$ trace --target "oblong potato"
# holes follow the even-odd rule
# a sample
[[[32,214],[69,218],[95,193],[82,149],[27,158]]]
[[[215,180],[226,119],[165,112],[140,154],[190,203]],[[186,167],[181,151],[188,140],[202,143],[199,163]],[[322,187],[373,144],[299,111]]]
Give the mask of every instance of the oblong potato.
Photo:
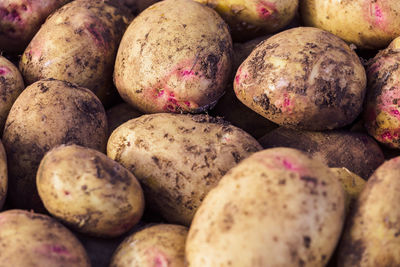
[[[102,151],[105,151],[107,139],[107,121],[105,111],[99,99],[89,90],[64,81],[50,79],[36,82],[28,87],[22,92],[14,103],[7,118],[2,140],[7,154],[9,173],[9,191],[8,198],[14,208],[34,209],[38,211],[44,209],[36,189],[36,172],[42,158],[46,152],[57,145],[73,143]]]
[[[149,267],[162,266],[184,267],[185,243],[188,231],[186,227],[180,225],[164,224],[160,224],[158,225],[150,226],[131,235],[122,242],[114,253],[109,267]]]
[[[294,128],[308,130],[323,130],[339,128],[349,124],[354,121],[362,110],[362,105],[366,90],[366,73],[356,53],[342,40],[330,33],[316,28],[306,27],[297,27],[272,36],[255,48],[248,58],[242,64],[235,75],[234,88],[235,92],[240,101],[253,110],[270,120],[281,125]]]
[[[232,62],[232,42],[227,25],[214,10],[190,0],[167,0],[156,3],[144,11],[130,24],[121,41],[116,58],[114,74],[114,82],[121,96],[125,101],[144,113],[167,112],[201,112],[212,107],[223,94],[230,74]]]
[[[188,234],[186,245],[186,259],[189,267],[218,266],[250,266],[254,267],[271,266],[324,266],[328,261],[339,239],[344,220],[345,204],[345,195],[341,184],[327,166],[317,160],[313,160],[303,152],[289,148],[272,148],[255,153],[230,170],[220,181],[218,185],[207,195],[196,213]]]
[[[8,177],[7,162],[7,158],[5,150],[2,142],[0,140],[0,210],[1,210],[4,204],[7,193],[8,185]]]
[[[339,250],[338,266],[400,266],[400,211],[398,208],[400,201],[400,181],[398,177],[400,170],[400,157],[396,157],[386,162],[379,167],[368,181],[356,202],[355,207],[348,221]]]
[[[197,208],[208,191],[215,186],[223,175],[240,161],[261,148],[257,141],[243,130],[230,125],[225,122],[206,115],[189,115],[158,113],[159,114],[144,115],[123,124],[114,131],[108,140],[107,149],[107,155],[127,168],[138,178],[143,187],[148,205],[155,208],[165,218],[170,222],[177,222],[185,225],[189,225]]]
[[[54,219],[48,216],[22,210],[10,210],[0,213],[0,245],[1,249],[0,256],[0,264],[3,266],[41,266],[64,267],[68,266],[75,267],[91,267],[89,259],[82,245],[72,233],[65,227]]]
[[[38,169],[36,181],[39,195],[49,213],[58,219],[80,232],[96,236],[113,237],[121,235],[138,223],[143,214],[144,208],[144,199],[143,192],[139,183],[132,173],[116,162],[109,158],[104,154],[96,150],[75,145],[61,145],[49,151],[43,158]]]

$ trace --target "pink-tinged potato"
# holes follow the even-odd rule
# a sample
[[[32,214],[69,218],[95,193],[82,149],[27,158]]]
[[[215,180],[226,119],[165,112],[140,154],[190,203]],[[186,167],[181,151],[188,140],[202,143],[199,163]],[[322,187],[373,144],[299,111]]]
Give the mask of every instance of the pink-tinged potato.
[[[41,266],[62,267],[91,267],[89,259],[83,246],[73,234],[65,227],[54,219],[48,216],[23,210],[9,210],[0,213],[0,245],[1,249],[0,256],[0,264],[3,266],[28,266],[37,267]]]
[[[366,76],[364,68],[355,52],[341,39],[330,33],[316,28],[306,27],[299,27],[282,32],[271,37],[257,46],[239,68],[234,79],[234,88],[236,95],[240,101],[253,110],[268,119],[283,126],[306,130],[325,130],[339,128],[349,124],[355,120],[361,111],[366,89]]]
[[[72,143],[92,148],[101,151],[105,151],[107,139],[107,121],[105,111],[99,99],[89,89],[83,88],[67,82],[49,79],[39,81],[29,86],[22,92],[14,103],[7,118],[2,139],[7,154],[9,173],[9,187],[8,198],[13,208],[33,209],[37,211],[43,211],[44,209],[36,189],[36,172],[43,156],[52,148],[61,144],[68,144]]]
[[[133,20],[124,35],[119,47],[114,70],[114,82],[122,98],[128,103],[137,109],[145,113],[168,112],[180,113],[185,112],[201,112],[214,106],[218,99],[222,96],[229,77],[232,64],[232,43],[228,27],[214,10],[190,0],[167,0],[152,5]]]
[[[2,0],[0,3],[0,51],[4,51],[8,53],[21,53],[26,47],[47,17],[58,8],[72,0],[43,0],[39,1],[35,0]]]
[[[366,102],[364,110],[364,116],[365,126],[369,134],[373,136],[379,142],[393,148],[400,148],[400,70],[399,66],[400,58],[400,38],[397,38],[388,48],[379,52],[373,59],[369,61],[367,66],[368,84]]]
[[[227,23],[230,27],[234,41],[240,41],[247,40],[258,35],[262,35],[268,33],[273,33],[282,29],[290,23],[296,14],[299,3],[299,0],[195,0],[216,10]]]
[[[1,94],[0,103],[0,130],[2,133],[4,126],[5,122],[12,105],[18,96],[25,88],[23,79],[18,69],[14,64],[4,57],[0,55],[0,96]]]
[[[50,78],[67,81],[92,90],[103,103],[108,106],[113,99],[113,94],[117,94],[112,81],[112,76],[116,53],[123,34],[130,20],[129,12],[115,1],[107,0],[78,0],[70,3],[57,10],[42,26],[25,50],[20,60],[19,67],[26,83],[30,84],[41,79]]]
[[[186,244],[185,254],[188,267],[221,266],[239,267],[248,266],[256,267],[273,266],[325,266],[332,254],[340,237],[345,213],[345,194],[340,182],[332,171],[325,165],[317,160],[313,160],[304,153],[298,150],[287,148],[272,148],[255,153],[231,169],[207,195],[196,213],[190,228]]]
[[[180,225],[166,224],[160,224],[158,225],[150,226],[133,234],[124,240],[117,249],[114,254],[111,261],[110,267],[185,267],[185,243],[188,231],[186,227]]]
[[[328,0],[302,0],[300,5],[301,15],[305,25],[316,27],[326,30],[338,36],[347,42],[355,44],[358,48],[365,49],[376,49],[385,47],[395,38],[400,35],[400,1],[396,0],[350,0],[334,1]]]
[[[4,204],[7,193],[8,183],[8,179],[7,162],[7,158],[5,150],[3,145],[1,141],[0,142],[0,210],[2,209]]]

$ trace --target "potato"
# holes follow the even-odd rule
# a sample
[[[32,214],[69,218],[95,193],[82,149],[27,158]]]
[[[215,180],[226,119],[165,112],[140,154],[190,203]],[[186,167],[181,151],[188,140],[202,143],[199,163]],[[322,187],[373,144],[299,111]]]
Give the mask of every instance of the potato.
[[[268,133],[258,140],[264,148],[279,147],[289,147],[298,149],[308,153],[314,158],[320,160],[330,167],[335,167],[339,168],[344,167],[367,180],[371,174],[384,162],[384,156],[378,144],[370,137],[363,133],[347,132],[342,130],[338,131],[313,132],[305,131],[298,131],[281,127]]]
[[[391,1],[363,0],[339,1],[315,0],[303,0],[300,6],[301,14],[305,25],[316,27],[326,30],[353,44],[362,49],[376,49],[385,47],[396,37],[400,35],[400,1]]]
[[[38,211],[44,210],[35,186],[36,172],[40,162],[45,153],[57,145],[73,143],[102,151],[105,151],[107,139],[107,123],[105,111],[99,99],[89,90],[66,82],[49,79],[36,82],[25,89],[19,96],[12,107],[7,118],[2,140],[7,153],[9,172],[9,198],[14,208],[34,209]]]
[[[103,103],[108,105],[112,98],[113,91],[112,72],[118,45],[130,20],[129,12],[117,5],[117,1],[105,0],[78,0],[70,3],[57,10],[43,25],[25,50],[21,58],[19,67],[28,85],[40,79],[51,78],[68,81],[91,90],[98,96]]]
[[[194,0],[196,1],[209,6],[214,9],[226,20],[230,27],[232,34],[234,40],[242,41],[261,34],[277,32],[289,24],[295,16],[299,2],[298,0],[227,0]]]
[[[1,246],[0,261],[3,266],[26,266],[37,267],[41,266],[64,267],[82,267],[91,266],[88,257],[82,245],[70,231],[60,223],[48,216],[22,210],[10,210],[0,213],[0,248]]]
[[[386,162],[375,171],[373,175],[368,181],[356,202],[354,211],[347,224],[340,247],[339,253],[338,266],[400,266],[400,212],[397,205],[400,201],[400,182],[397,175],[400,171],[400,157],[396,157]]]
[[[216,12],[200,4],[190,0],[166,0],[155,4],[141,13],[129,26],[122,39],[119,47],[114,70],[114,82],[122,98],[128,103],[144,113],[171,112],[179,113],[184,112],[201,112],[213,106],[222,95],[229,77],[232,63],[232,42],[227,25]]]
[[[8,183],[7,161],[6,154],[2,142],[0,140],[0,210],[1,210],[4,204],[7,193]]]
[[[55,10],[65,4],[72,0],[43,0],[39,1],[23,0],[2,0],[0,3],[0,51],[4,51],[10,53],[21,53],[26,47],[47,17]]]
[[[400,37],[386,49],[379,52],[373,59],[368,62],[367,70],[368,78],[368,86],[364,116],[365,126],[369,134],[373,136],[379,142],[393,148],[400,148],[400,108],[398,102],[400,99],[400,90],[398,87],[400,80],[400,70],[398,62],[400,59]]]
[[[230,170],[220,181],[218,185],[207,195],[196,213],[188,234],[186,245],[186,258],[188,267],[205,266],[324,266],[328,261],[335,247],[340,235],[344,219],[345,197],[341,184],[327,166],[317,160],[312,160],[303,152],[288,148],[274,148],[255,153]]]
[[[131,120],[123,124],[114,131],[108,140],[107,149],[107,155],[127,168],[135,175],[142,184],[148,205],[156,210],[169,222],[179,223],[185,225],[189,225],[197,208],[209,190],[215,186],[223,175],[240,161],[261,148],[257,141],[244,131],[225,122],[206,115],[187,115],[164,113],[144,115],[136,119]]]
[[[125,122],[131,119],[136,118],[144,114],[136,110],[126,103],[121,103],[119,104],[114,106],[106,110],[107,119],[108,123],[108,131],[109,135],[119,126]]]
[[[184,255],[185,245],[188,229],[185,227],[180,225],[164,224],[159,224],[144,229],[133,234],[124,240],[116,250],[111,261],[110,267],[148,267],[163,266],[184,267]]]
[[[235,77],[234,88],[236,94],[241,102],[266,118],[278,124],[290,127],[307,130],[324,130],[342,127],[349,124],[355,120],[361,111],[366,85],[366,76],[364,68],[355,52],[350,49],[348,45],[337,37],[325,31],[308,27],[299,27],[282,32],[271,37],[258,46],[242,64],[239,68]]]
[[[43,158],[38,169],[36,181],[39,195],[49,213],[66,224],[80,232],[95,236],[114,237],[123,234],[137,224],[143,214],[144,208],[144,198],[142,189],[136,178],[125,168],[102,153],[96,150],[76,145],[61,145],[50,150]]]
[[[12,105],[18,96],[25,88],[23,79],[18,69],[14,64],[4,57],[0,55],[0,93],[2,97],[0,99],[0,131],[2,132],[8,114],[10,110]],[[0,38],[1,40],[1,33]]]

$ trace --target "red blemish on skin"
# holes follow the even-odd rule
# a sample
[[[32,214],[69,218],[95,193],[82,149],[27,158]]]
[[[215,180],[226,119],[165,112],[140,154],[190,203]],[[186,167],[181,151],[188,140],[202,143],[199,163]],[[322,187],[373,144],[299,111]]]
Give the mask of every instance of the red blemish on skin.
[[[68,249],[63,246],[63,245],[46,244],[42,246],[35,249],[36,252],[38,252],[43,255],[54,256],[66,256],[68,257],[72,256]]]
[[[4,67],[0,67],[0,75],[4,75],[10,72],[10,69],[8,67],[2,66]]]
[[[287,107],[291,105],[290,99],[285,96],[285,98],[283,104],[284,107]]]
[[[184,103],[187,107],[191,107],[189,106],[191,105],[189,101],[184,101]]]
[[[268,19],[276,13],[277,11],[275,4],[263,1],[257,5],[256,9],[258,13],[260,18],[264,19]]]
[[[104,27],[99,24],[92,23],[88,25],[87,24],[86,28],[89,33],[90,33],[94,40],[96,45],[101,47],[108,48],[109,46],[107,42],[105,37],[106,33],[106,29],[104,29]]]
[[[0,17],[4,18],[3,19],[3,20],[7,20],[13,22],[21,22],[22,20],[20,15],[18,11],[17,12],[17,8],[14,4],[12,7],[11,5],[8,9],[6,8],[0,8]]]
[[[69,195],[71,193],[68,191],[64,191],[65,196],[66,195]]]
[[[391,136],[390,132],[385,132],[385,133],[381,135],[381,138],[384,140],[391,140],[392,138],[392,134]]]
[[[181,76],[186,77],[184,78],[189,78],[193,76],[195,76],[195,72],[192,70],[185,70],[181,71]]]

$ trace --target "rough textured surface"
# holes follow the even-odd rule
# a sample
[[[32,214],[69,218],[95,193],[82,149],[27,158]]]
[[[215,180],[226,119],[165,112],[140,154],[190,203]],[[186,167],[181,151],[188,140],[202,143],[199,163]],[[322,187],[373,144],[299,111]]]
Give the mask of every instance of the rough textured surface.
[[[257,141],[244,131],[222,120],[205,115],[186,115],[162,113],[158,114],[144,115],[136,119],[131,120],[123,124],[113,132],[109,139],[107,146],[107,155],[129,169],[140,181],[144,189],[146,200],[146,206],[155,208],[159,212],[170,222],[174,222],[189,225],[195,212],[208,191],[215,186],[223,175],[240,161],[262,148]]]
[[[4,204],[7,193],[8,183],[8,179],[7,160],[6,154],[4,148],[4,147],[1,141],[0,142],[0,210],[1,210]]]
[[[45,153],[57,145],[73,143],[102,151],[105,151],[107,139],[107,123],[105,111],[99,99],[89,90],[66,82],[54,80],[41,80],[27,87],[19,96],[12,107],[6,122],[2,140],[7,153],[9,172],[9,192],[8,196],[14,208],[44,210],[35,186],[36,172],[40,162]]]
[[[220,181],[218,185],[207,195],[197,212],[190,228],[186,244],[186,259],[189,267],[206,266],[251,266],[255,267],[268,266],[324,266],[328,261],[339,239],[344,220],[345,206],[345,195],[341,184],[329,168],[317,160],[313,160],[304,153],[295,149],[285,148],[274,148],[265,150],[255,153],[230,170]]]
[[[70,231],[60,223],[48,216],[22,210],[10,210],[0,213],[0,262],[9,266],[23,266],[40,267],[44,266],[65,267],[90,267],[90,263],[87,255],[82,245]]]
[[[364,68],[355,52],[343,41],[328,32],[308,27],[299,27],[276,34],[259,45],[242,64],[237,71],[234,82],[234,89],[238,99],[247,106],[268,119],[281,125],[302,129],[313,130],[322,130],[339,128],[349,124],[355,120],[361,111],[366,85],[366,76]]]

